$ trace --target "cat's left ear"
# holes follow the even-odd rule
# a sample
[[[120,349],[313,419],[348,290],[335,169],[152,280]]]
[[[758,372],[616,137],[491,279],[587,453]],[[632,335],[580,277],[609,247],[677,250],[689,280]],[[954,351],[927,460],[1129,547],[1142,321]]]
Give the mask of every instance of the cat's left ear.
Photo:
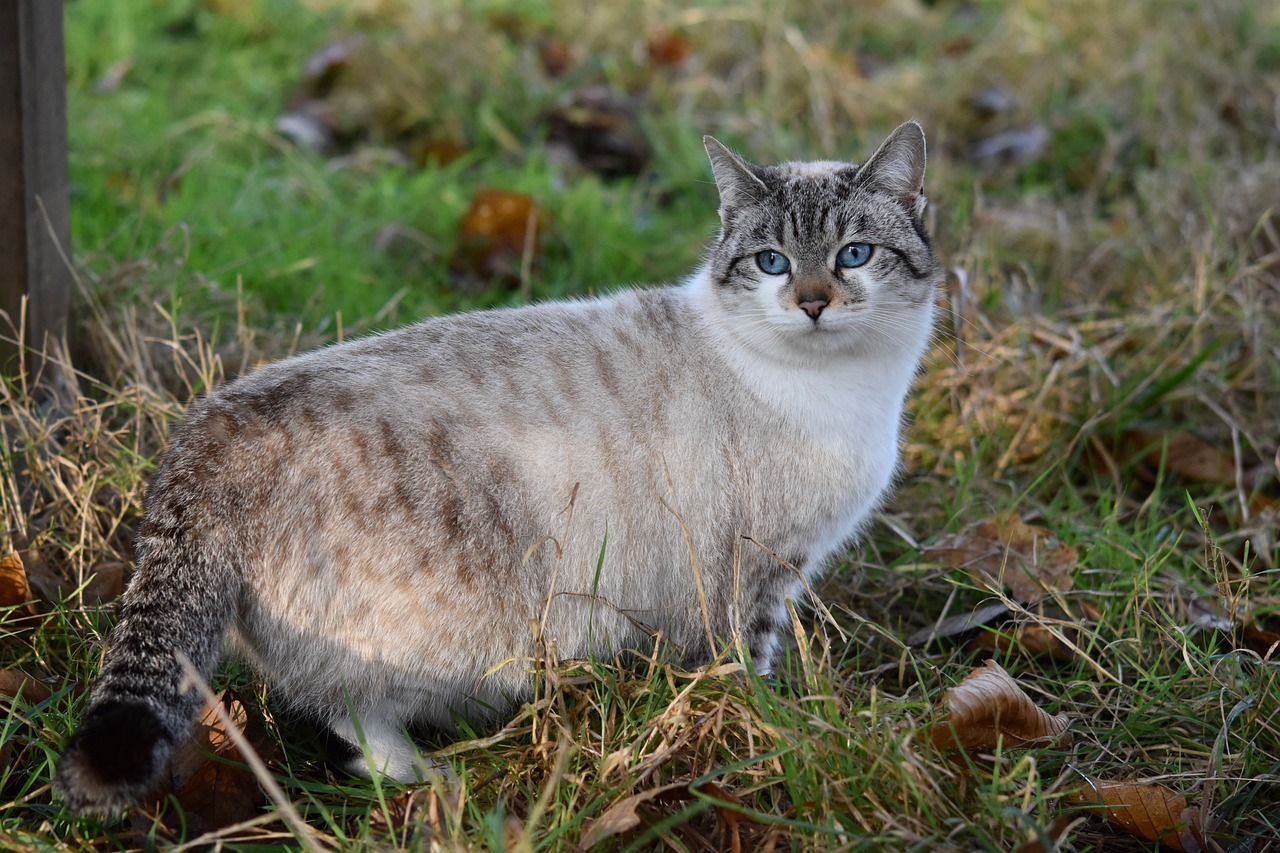
[[[719,193],[722,216],[733,212],[739,208],[764,198],[768,192],[766,185],[752,170],[751,166],[713,137],[708,135],[703,138],[704,145],[712,167],[713,174]]]
[[[917,121],[908,121],[897,128],[860,168],[856,179],[858,185],[881,191],[899,200],[908,211],[918,218],[923,215],[926,203],[923,187],[926,162],[926,146],[923,128]]]

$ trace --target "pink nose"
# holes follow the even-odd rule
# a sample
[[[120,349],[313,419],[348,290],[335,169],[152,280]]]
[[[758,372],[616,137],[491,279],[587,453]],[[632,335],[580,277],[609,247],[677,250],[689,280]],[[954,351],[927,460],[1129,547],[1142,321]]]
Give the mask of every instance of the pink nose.
[[[816,299],[798,303],[798,306],[812,319],[816,320],[825,308],[829,305],[829,301],[825,299]]]

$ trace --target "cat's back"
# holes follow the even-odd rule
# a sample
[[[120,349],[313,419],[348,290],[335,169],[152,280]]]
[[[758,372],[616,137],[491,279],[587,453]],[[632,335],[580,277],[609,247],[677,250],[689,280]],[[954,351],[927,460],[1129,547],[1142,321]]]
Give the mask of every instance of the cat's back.
[[[248,517],[299,512],[298,497],[327,490],[342,496],[389,489],[401,496],[444,473],[454,481],[538,483],[541,475],[554,476],[555,488],[598,471],[652,469],[654,456],[685,446],[729,417],[727,410],[743,392],[728,380],[683,287],[625,291],[603,298],[442,316],[386,333],[335,345],[262,367],[194,403],[177,431],[154,491],[243,507]],[[368,507],[348,496],[349,511],[387,509],[387,500]],[[403,485],[385,485],[396,476]]]
[[[622,402],[648,386],[676,381],[683,355],[707,346],[690,315],[687,293],[674,287],[620,292],[609,297],[440,316],[389,332],[329,347],[264,367],[214,393],[206,406],[273,421],[299,420],[408,414],[412,404],[436,404],[464,420],[478,401],[508,404],[526,418],[538,414],[553,419],[609,401]]]

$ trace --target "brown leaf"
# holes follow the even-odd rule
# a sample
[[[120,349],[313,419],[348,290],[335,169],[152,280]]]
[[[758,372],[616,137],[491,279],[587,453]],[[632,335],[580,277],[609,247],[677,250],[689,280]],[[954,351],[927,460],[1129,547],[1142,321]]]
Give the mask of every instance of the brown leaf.
[[[638,810],[640,806],[651,801],[665,793],[689,788],[687,782],[670,784],[632,795],[612,805],[586,827],[581,842],[581,847],[589,849],[605,839],[621,834],[639,826],[642,820]]]
[[[1014,853],[1053,853],[1071,823],[1076,818],[1070,814],[1058,814],[1046,828],[1034,838],[1016,848]],[[1045,844],[1046,839],[1050,844]]]
[[[593,84],[574,91],[567,100],[547,113],[549,148],[564,160],[609,177],[620,177],[640,174],[654,156],[639,119],[639,104],[637,99],[617,91],[606,84]]]
[[[17,552],[11,552],[0,559],[0,608],[14,608],[12,616],[34,616],[36,612],[23,561]]]
[[[569,46],[561,39],[555,36],[548,36],[541,40],[538,46],[539,59],[544,73],[551,78],[562,77],[572,64],[573,58]]]
[[[677,33],[670,31],[663,31],[652,36],[648,42],[647,49],[650,61],[655,66],[679,67],[687,60],[690,50],[687,40]]]
[[[1187,612],[1192,624],[1199,628],[1223,632],[1230,632],[1235,624],[1234,617],[1217,597],[1204,598],[1196,597],[1190,600],[1187,605]]]
[[[1063,543],[1048,529],[1023,523],[1015,512],[1010,511],[991,519],[970,525],[961,533],[944,535],[926,551],[926,556],[967,570],[979,583],[990,584],[1001,581],[1008,587],[1012,598],[1027,605],[1044,597],[1046,590],[1065,592],[1073,587],[1072,573],[1078,561],[1076,550]]]
[[[1122,451],[1128,458],[1139,457],[1142,463],[1137,470],[1138,476],[1154,484],[1163,461],[1164,469],[1186,481],[1216,485],[1234,486],[1236,482],[1235,458],[1199,436],[1184,431],[1136,428],[1124,431]],[[1251,486],[1253,478],[1245,471],[1246,489]]]
[[[118,561],[104,561],[94,566],[92,572],[81,593],[85,604],[108,603],[119,597],[123,590],[124,585],[125,563]],[[73,590],[67,589],[67,594]]]
[[[71,595],[76,588],[69,579],[49,565],[37,548],[27,548],[19,552],[32,593],[41,600],[50,603],[55,603]]]
[[[476,192],[468,209],[457,227],[457,245],[450,266],[454,272],[489,282],[494,280],[519,281],[526,258],[536,256],[539,208],[534,199],[528,195],[481,187]]]
[[[182,807],[189,831],[205,832],[239,823],[256,816],[265,798],[251,770],[244,765],[244,757],[235,745],[212,705],[207,704],[190,737],[176,748],[170,767],[171,788],[159,795],[173,794]],[[255,750],[265,759],[274,751],[274,746],[260,721],[250,715],[242,702],[230,691],[223,691],[218,700],[239,730],[243,732]]]
[[[1199,808],[1188,808],[1185,797],[1161,785],[1130,781],[1107,781],[1090,779],[1088,785],[1070,794],[1068,800],[1083,806],[1134,836],[1149,841],[1157,841],[1171,850],[1195,853],[1217,849],[1218,845],[1205,837]]]
[[[406,146],[406,153],[413,164],[419,168],[425,168],[432,164],[439,166],[447,165],[457,160],[467,153],[468,149],[464,143],[454,138],[434,136],[424,136],[411,140]]]
[[[692,782],[673,783],[630,796],[614,804],[588,825],[582,837],[581,846],[587,850],[599,842],[634,829],[644,822],[643,807],[650,804],[687,802],[699,798],[699,793],[716,801],[715,812],[728,836],[727,842],[720,845],[723,849],[736,850],[742,849],[741,824],[752,823],[742,812],[743,802],[727,787],[712,780],[695,786]]]
[[[51,695],[50,689],[40,681],[16,670],[5,669],[0,671],[0,699],[12,699],[20,696],[23,701],[34,704],[48,699]]]
[[[1055,660],[1069,663],[1075,661],[1077,656],[1073,648],[1058,637],[1046,625],[1036,622],[1025,622],[997,630],[980,632],[975,637],[972,644],[987,651],[1004,653],[1012,650],[1033,657],[1049,657]]]
[[[992,749],[1002,742],[1005,748],[1046,743],[1063,743],[1069,740],[1069,718],[1064,714],[1052,716],[1036,706],[1011,676],[993,660],[987,660],[982,667],[976,668],[958,685],[948,690],[946,696],[948,715],[934,724],[930,730],[931,741],[940,749],[960,748],[967,751],[978,751]]]
[[[1265,658],[1280,659],[1280,632],[1261,629],[1256,620],[1250,620],[1242,626],[1242,639],[1246,647]]]

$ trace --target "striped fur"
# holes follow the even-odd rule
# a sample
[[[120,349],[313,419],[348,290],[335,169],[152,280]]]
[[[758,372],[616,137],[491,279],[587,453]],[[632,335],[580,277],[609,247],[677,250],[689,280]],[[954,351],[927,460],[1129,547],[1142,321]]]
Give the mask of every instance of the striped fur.
[[[918,124],[901,126],[863,167],[847,163],[749,165],[709,138],[707,144],[721,198],[722,230],[704,265],[681,286],[625,292],[599,299],[442,317],[266,366],[191,405],[148,496],[139,555],[86,717],[57,769],[57,789],[71,808],[104,815],[118,811],[163,777],[172,746],[187,734],[198,702],[183,688],[174,652],[185,652],[208,677],[227,637],[262,673],[274,702],[327,723],[340,739],[354,744],[353,707],[373,760],[351,768],[410,780],[421,766],[405,727],[451,728],[457,715],[495,722],[529,693],[529,663],[543,643],[565,659],[642,647],[659,630],[695,665],[729,643],[766,671],[787,621],[785,601],[856,535],[894,477],[904,399],[927,341],[938,272],[922,223],[924,139]],[[834,255],[852,240],[876,246],[866,267],[839,269]],[[754,260],[766,248],[791,258],[790,274],[767,277]],[[798,306],[817,293],[828,306],[815,317]]]

